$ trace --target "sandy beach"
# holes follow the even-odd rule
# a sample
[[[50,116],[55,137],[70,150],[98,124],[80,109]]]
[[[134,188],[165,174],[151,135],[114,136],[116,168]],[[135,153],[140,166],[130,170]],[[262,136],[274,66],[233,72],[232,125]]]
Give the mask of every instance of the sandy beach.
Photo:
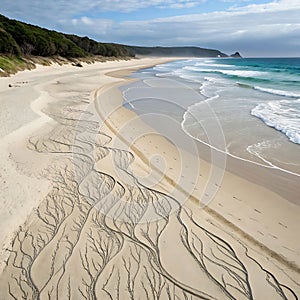
[[[298,299],[300,295],[300,246],[297,238],[300,210],[299,203],[289,200],[297,197],[298,190],[291,189],[290,194],[282,193],[275,188],[277,175],[264,177],[265,181],[254,181],[262,171],[254,166],[249,177],[246,165],[234,159],[229,161],[230,171],[217,167],[181,148],[144,123],[134,112],[125,108],[119,87],[133,80],[127,76],[135,70],[166,62],[168,58],[144,58],[127,61],[112,61],[88,65],[78,68],[70,65],[45,67],[38,66],[34,71],[24,71],[8,78],[0,78],[0,163],[0,236],[1,250],[0,299],[238,299]]]

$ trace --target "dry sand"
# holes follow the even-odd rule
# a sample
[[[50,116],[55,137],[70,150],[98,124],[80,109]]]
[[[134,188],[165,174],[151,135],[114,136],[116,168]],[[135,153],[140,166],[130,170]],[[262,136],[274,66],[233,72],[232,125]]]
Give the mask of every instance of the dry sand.
[[[177,147],[140,120],[135,113],[124,108],[119,86],[132,79],[119,79],[136,69],[166,61],[166,59],[142,59],[129,61],[98,63],[80,69],[72,66],[39,67],[35,70],[22,72],[10,78],[0,78],[0,103],[1,107],[0,150],[0,200],[0,239],[2,246],[2,273],[0,277],[0,299],[234,299],[297,299],[300,293],[299,250],[298,232],[300,207],[261,185],[255,184],[241,177],[219,169]],[[198,204],[209,199],[209,205],[203,208]]]

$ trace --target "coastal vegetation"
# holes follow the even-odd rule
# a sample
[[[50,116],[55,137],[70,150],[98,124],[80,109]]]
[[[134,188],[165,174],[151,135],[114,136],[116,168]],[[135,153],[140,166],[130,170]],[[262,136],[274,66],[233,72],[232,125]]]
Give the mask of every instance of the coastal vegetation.
[[[20,71],[26,69],[31,69],[35,67],[35,66],[32,62],[28,61],[25,60],[20,57],[16,56],[11,56],[13,55],[8,56],[4,55],[0,55],[0,75],[7,75],[17,73],[15,72]]]
[[[110,58],[125,58],[139,56],[170,56],[217,57],[226,57],[227,55],[217,50],[194,47],[145,47],[131,46],[112,43],[104,43],[96,41],[87,37],[82,37],[72,34],[67,34],[39,27],[15,20],[10,19],[0,14],[0,76],[7,76],[21,70],[34,68],[36,63],[49,64],[54,61],[59,63],[72,62],[77,66],[78,61],[86,61],[90,62],[102,60]]]
[[[74,35],[70,35],[43,28],[7,18],[0,14],[0,74],[5,75],[17,72],[17,71],[34,67],[36,61],[36,57],[46,58],[62,57],[61,62],[65,59],[70,60],[78,58],[91,58],[92,56],[111,57],[123,57],[134,56],[129,48],[121,45],[104,43],[97,42],[87,37],[81,37]]]
[[[0,52],[2,53],[19,56],[33,55],[45,57],[57,55],[68,58],[84,57],[90,55],[115,56],[133,56],[129,49],[121,45],[103,43],[97,42],[87,37],[80,37],[73,35],[69,35],[50,30],[18,21],[9,19],[2,15],[0,15]]]

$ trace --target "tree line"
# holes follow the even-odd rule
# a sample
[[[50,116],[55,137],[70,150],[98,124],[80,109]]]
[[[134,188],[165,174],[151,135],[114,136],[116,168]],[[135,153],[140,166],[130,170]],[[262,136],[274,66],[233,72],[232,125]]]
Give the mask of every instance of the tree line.
[[[133,51],[128,47],[122,45],[107,43],[101,43],[86,37],[78,37],[80,36],[66,34],[28,24],[15,20],[10,19],[0,14],[0,53],[8,55],[25,56],[31,55],[36,56],[49,57],[58,55],[64,57],[69,58],[84,57],[92,55],[111,56],[121,57],[128,56],[134,56]]]

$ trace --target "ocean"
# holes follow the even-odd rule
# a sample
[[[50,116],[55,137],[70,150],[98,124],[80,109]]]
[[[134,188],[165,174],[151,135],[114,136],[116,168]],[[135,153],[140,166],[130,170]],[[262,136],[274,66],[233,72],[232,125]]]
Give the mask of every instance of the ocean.
[[[127,86],[123,90],[126,105],[137,113],[148,123],[164,134],[172,141],[180,130],[197,142],[203,143],[218,151],[239,159],[270,168],[274,168],[300,177],[300,58],[200,58],[198,59],[179,60],[135,72],[134,77],[141,79]],[[168,119],[170,124],[158,120]]]

